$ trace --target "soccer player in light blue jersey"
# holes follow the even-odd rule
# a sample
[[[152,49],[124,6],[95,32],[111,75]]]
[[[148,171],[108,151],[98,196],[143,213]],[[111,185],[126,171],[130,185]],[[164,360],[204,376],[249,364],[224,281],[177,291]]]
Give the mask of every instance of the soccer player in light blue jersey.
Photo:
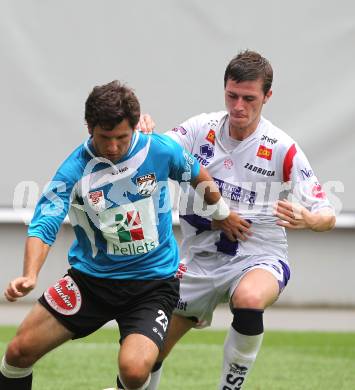
[[[208,174],[189,153],[168,137],[156,135],[148,136],[134,131],[140,116],[139,102],[131,89],[115,81],[106,85],[95,87],[86,101],[85,116],[90,135],[89,139],[72,152],[59,168],[50,184],[41,196],[29,227],[25,250],[23,275],[13,280],[5,290],[5,297],[11,302],[26,295],[35,287],[39,272],[55,239],[60,226],[68,212],[76,237],[68,253],[70,268],[66,274],[45,291],[23,322],[14,338],[9,344],[0,366],[0,389],[5,390],[29,390],[32,385],[32,365],[48,352],[70,339],[83,337],[95,331],[110,320],[116,320],[120,329],[121,343],[118,361],[119,374],[117,380],[119,389],[146,389],[150,380],[150,373],[163,346],[170,318],[179,297],[179,281],[175,276],[179,261],[177,246],[172,231],[171,207],[169,201],[168,178],[207,190],[200,193],[204,200],[204,209],[209,208],[216,227],[222,230],[233,241],[242,230],[247,234],[248,229],[235,213],[231,213]]]

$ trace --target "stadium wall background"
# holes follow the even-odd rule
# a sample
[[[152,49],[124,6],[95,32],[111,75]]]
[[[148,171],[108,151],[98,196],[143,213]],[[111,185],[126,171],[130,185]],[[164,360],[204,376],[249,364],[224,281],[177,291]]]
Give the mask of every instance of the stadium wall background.
[[[354,228],[347,228],[343,226],[324,234],[300,231],[289,233],[289,256],[291,264],[291,278],[289,284],[276,305],[290,306],[345,307],[355,307],[354,279],[355,271],[354,252],[355,254]],[[1,291],[11,279],[19,275],[22,270],[23,244],[26,231],[26,225],[17,223],[1,223],[0,228],[0,246],[2,250],[0,261],[0,285]],[[74,237],[70,224],[63,224],[58,237],[41,272],[38,284],[35,290],[22,300],[27,301],[33,301],[50,285],[66,272],[68,266],[66,253]],[[181,235],[179,225],[175,224],[173,230],[178,241]],[[4,300],[4,296],[0,295],[0,302]]]
[[[336,205],[337,213],[350,222],[340,223],[335,231],[321,235],[305,232],[290,233],[290,258],[293,265],[292,281],[278,304],[308,304],[355,305],[354,278],[355,272],[355,210],[354,193],[355,142],[354,77],[355,2],[343,0],[340,5],[332,0],[298,1],[271,0],[259,3],[234,1],[190,0],[168,1],[164,0],[138,1],[108,0],[101,2],[78,0],[74,2],[0,0],[0,49],[2,54],[0,78],[0,115],[1,119],[0,188],[0,289],[21,270],[25,225],[7,221],[8,210],[12,208],[15,188],[21,181],[32,181],[41,189],[64,158],[85,138],[87,134],[83,117],[85,99],[93,86],[118,79],[134,87],[141,102],[143,112],[149,112],[155,119],[158,131],[166,131],[193,114],[223,109],[223,75],[226,64],[238,51],[247,48],[257,50],[271,60],[275,75],[272,98],[265,107],[264,115],[296,139],[309,158],[315,172]],[[28,299],[34,299],[39,292],[65,270],[67,249],[71,238],[70,228],[65,224],[45,267],[38,288]],[[26,206],[30,208],[34,202],[33,198]]]

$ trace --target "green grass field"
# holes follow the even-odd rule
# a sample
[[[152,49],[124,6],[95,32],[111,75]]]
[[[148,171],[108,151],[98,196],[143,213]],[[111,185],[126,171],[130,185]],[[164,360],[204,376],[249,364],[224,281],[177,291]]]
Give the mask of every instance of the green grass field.
[[[253,370],[248,379],[244,388],[250,390],[326,390],[330,389],[355,390],[355,333],[281,332],[267,332],[265,336],[263,346]],[[99,390],[109,387],[113,387],[115,383],[118,333],[113,329],[106,328],[82,340],[71,341],[49,354],[35,366],[33,390]],[[225,331],[191,331],[177,346],[165,363],[160,390],[208,390],[217,388],[222,356],[222,348]],[[15,332],[14,327],[0,327],[0,353],[3,354],[7,342]]]

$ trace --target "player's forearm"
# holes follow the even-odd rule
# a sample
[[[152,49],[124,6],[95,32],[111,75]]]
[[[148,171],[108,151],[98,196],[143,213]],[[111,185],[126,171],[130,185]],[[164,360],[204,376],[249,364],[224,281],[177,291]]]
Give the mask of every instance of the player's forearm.
[[[215,204],[220,200],[221,196],[217,187],[217,186],[205,168],[200,167],[200,171],[198,176],[190,183],[196,191],[203,197],[205,202],[209,205]]]
[[[25,248],[24,261],[23,276],[36,280],[39,273],[44,263],[49,251],[50,247],[49,245],[43,242],[40,238],[34,237],[28,237],[26,241]]]

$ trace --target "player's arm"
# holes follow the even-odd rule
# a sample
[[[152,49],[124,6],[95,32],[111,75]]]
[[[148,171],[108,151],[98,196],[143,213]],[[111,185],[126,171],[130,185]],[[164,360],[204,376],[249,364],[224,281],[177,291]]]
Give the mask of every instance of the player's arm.
[[[336,220],[334,210],[316,177],[305,155],[297,145],[292,145],[286,155],[284,163],[284,181],[292,184],[292,201],[285,200],[281,200],[276,203],[274,213],[279,219],[276,224],[289,229],[309,229],[320,232],[330,230],[334,227]]]
[[[214,181],[211,177],[206,169],[201,166],[199,173],[191,182],[191,184],[199,195],[203,197],[204,201],[210,206],[211,212],[210,216],[212,219],[212,228],[216,230],[222,230],[232,242],[237,239],[245,241],[251,233],[250,230],[251,224],[245,220],[241,218],[238,214],[233,211],[231,211],[221,195]]]
[[[6,299],[12,302],[26,295],[35,288],[39,272],[43,265],[48,254],[50,247],[54,242],[58,231],[64,219],[67,214],[70,202],[70,196],[78,175],[74,165],[69,164],[67,159],[58,170],[53,179],[46,187],[36,206],[33,218],[28,229],[28,236],[26,240],[24,257],[23,274],[10,282],[4,293]],[[75,154],[73,159],[76,159]]]
[[[296,203],[284,200],[282,201],[278,201],[275,207],[275,214],[280,220],[276,222],[279,226],[295,230],[300,229],[310,229],[319,232],[331,230],[335,225],[336,219],[333,210],[330,208],[323,208],[316,212],[309,211],[306,207]]]
[[[26,295],[35,288],[39,272],[42,267],[49,252],[50,246],[37,237],[28,237],[26,241],[24,258],[23,275],[12,280],[9,284],[4,293],[5,296],[8,301],[12,302]]]

